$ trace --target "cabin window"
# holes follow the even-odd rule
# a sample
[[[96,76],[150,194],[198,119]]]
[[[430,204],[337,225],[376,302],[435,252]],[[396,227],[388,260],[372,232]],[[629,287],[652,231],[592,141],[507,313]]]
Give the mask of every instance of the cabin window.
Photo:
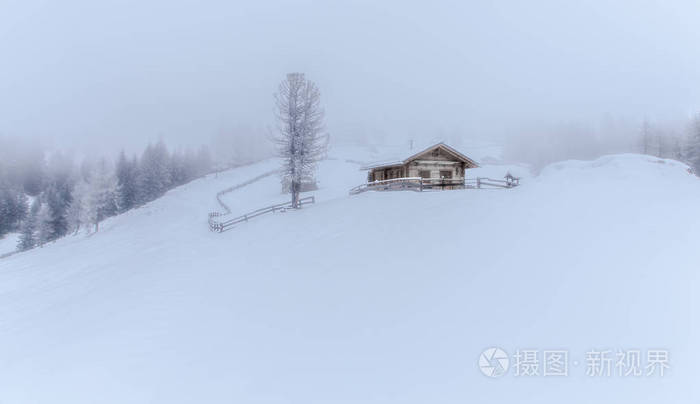
[[[431,178],[431,172],[428,170],[423,170],[419,171],[419,176],[422,178],[427,179]]]
[[[434,157],[438,157],[440,152],[439,153],[439,149],[436,149],[432,151],[432,156]]]
[[[440,178],[448,179],[452,179],[452,171],[447,171],[449,170],[442,171],[441,169],[440,174]]]

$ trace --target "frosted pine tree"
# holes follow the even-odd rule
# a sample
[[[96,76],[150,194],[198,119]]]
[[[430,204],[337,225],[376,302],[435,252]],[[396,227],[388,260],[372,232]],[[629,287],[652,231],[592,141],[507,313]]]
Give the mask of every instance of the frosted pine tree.
[[[298,209],[301,184],[305,182],[313,182],[317,163],[325,156],[328,144],[328,135],[323,133],[324,127],[323,123],[324,113],[320,106],[320,92],[315,83],[306,79],[303,73],[290,73],[285,80],[281,82],[275,96],[278,125],[278,135],[274,138],[279,156],[283,159],[282,174],[282,182],[288,184],[292,197],[292,206]]]
[[[139,198],[140,203],[148,202],[157,198],[164,194],[169,188],[171,184],[170,161],[170,156],[164,143],[161,141],[154,145],[148,145],[143,154],[139,166],[138,186]]]
[[[0,184],[0,237],[9,232],[17,231],[20,224],[27,214],[27,198],[23,193],[8,186]]]
[[[0,237],[4,236],[5,233],[9,231],[10,223],[13,219],[11,216],[11,209],[9,201],[9,191],[2,188],[2,185],[0,185]]]
[[[40,247],[48,242],[53,240],[53,231],[52,216],[50,208],[47,204],[42,203],[39,208],[36,217],[37,233],[36,238],[36,242]]]
[[[118,185],[118,198],[117,203],[120,212],[124,212],[136,206],[137,202],[137,181],[138,165],[136,159],[128,160],[124,152],[122,151],[117,162],[116,170],[116,174]]]
[[[690,166],[692,167],[696,174],[700,174],[700,113],[694,117],[689,126],[687,141],[685,149],[684,156]]]
[[[115,214],[117,210],[116,202],[117,198],[117,180],[107,166],[106,162],[102,161],[92,175],[88,184],[84,205],[85,216],[84,223],[95,225],[94,232],[99,231],[99,223],[106,218]]]
[[[72,194],[72,199],[69,205],[66,213],[69,230],[77,234],[82,224],[86,223],[86,206],[85,208],[87,193],[88,195],[89,185],[84,181],[79,181],[74,187]]]
[[[645,154],[651,154],[652,137],[653,137],[651,126],[649,121],[645,118],[642,125],[640,134],[641,139],[642,153]]]
[[[21,228],[21,232],[17,248],[21,251],[25,251],[34,248],[37,243],[37,239],[36,234],[37,228],[38,214],[41,207],[41,203],[37,197],[32,204],[29,213],[23,222]]]
[[[53,241],[65,235],[68,231],[68,226],[66,218],[66,212],[68,207],[71,202],[71,195],[74,179],[74,166],[72,160],[60,154],[53,155],[49,165],[49,184],[42,197],[42,201],[48,206],[50,218],[50,233],[49,240]]]

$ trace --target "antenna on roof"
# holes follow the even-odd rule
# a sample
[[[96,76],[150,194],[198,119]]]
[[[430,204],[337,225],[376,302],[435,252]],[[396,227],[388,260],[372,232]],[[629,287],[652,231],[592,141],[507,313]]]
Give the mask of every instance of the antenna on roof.
[[[410,149],[408,150],[412,151],[413,150],[413,146],[414,142],[413,139],[410,139],[410,146],[409,144]]]

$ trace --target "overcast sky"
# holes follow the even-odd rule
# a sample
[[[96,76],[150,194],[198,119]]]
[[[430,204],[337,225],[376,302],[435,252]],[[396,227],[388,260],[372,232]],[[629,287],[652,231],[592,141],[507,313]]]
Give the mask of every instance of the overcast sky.
[[[700,8],[698,0],[540,1],[306,1],[48,0],[0,0],[0,134],[26,137],[41,136],[67,146],[83,147],[87,145],[136,147],[160,137],[173,144],[204,143],[215,133],[242,126],[262,128],[273,125],[273,94],[279,81],[290,71],[304,72],[321,87],[328,130],[336,139],[378,135],[394,139],[455,133],[471,136],[499,134],[526,125],[562,122],[590,122],[610,116],[633,120],[646,116],[659,119],[687,115],[700,107]]]

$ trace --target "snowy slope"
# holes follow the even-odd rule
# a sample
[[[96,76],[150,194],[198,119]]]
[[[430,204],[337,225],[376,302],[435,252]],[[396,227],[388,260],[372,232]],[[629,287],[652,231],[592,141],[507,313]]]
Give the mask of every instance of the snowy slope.
[[[214,193],[276,167],[273,160],[199,180],[174,190],[149,205],[107,221],[94,237],[70,237],[49,246],[0,260],[0,403],[287,403],[648,402],[697,403],[698,315],[697,283],[700,183],[679,163],[636,155],[608,156],[592,162],[565,162],[552,165],[514,190],[470,190],[443,192],[366,193],[349,198],[346,189],[363,181],[365,174],[341,152],[322,164],[317,204],[299,211],[264,216],[220,235],[208,232],[205,213],[216,208]],[[476,366],[480,352],[491,345],[513,352],[517,349],[566,349],[582,360],[586,350],[608,348],[669,349],[673,366],[666,378],[587,378],[583,364],[572,368],[568,378],[486,378]],[[235,213],[280,201],[278,178],[270,177],[226,196]]]

